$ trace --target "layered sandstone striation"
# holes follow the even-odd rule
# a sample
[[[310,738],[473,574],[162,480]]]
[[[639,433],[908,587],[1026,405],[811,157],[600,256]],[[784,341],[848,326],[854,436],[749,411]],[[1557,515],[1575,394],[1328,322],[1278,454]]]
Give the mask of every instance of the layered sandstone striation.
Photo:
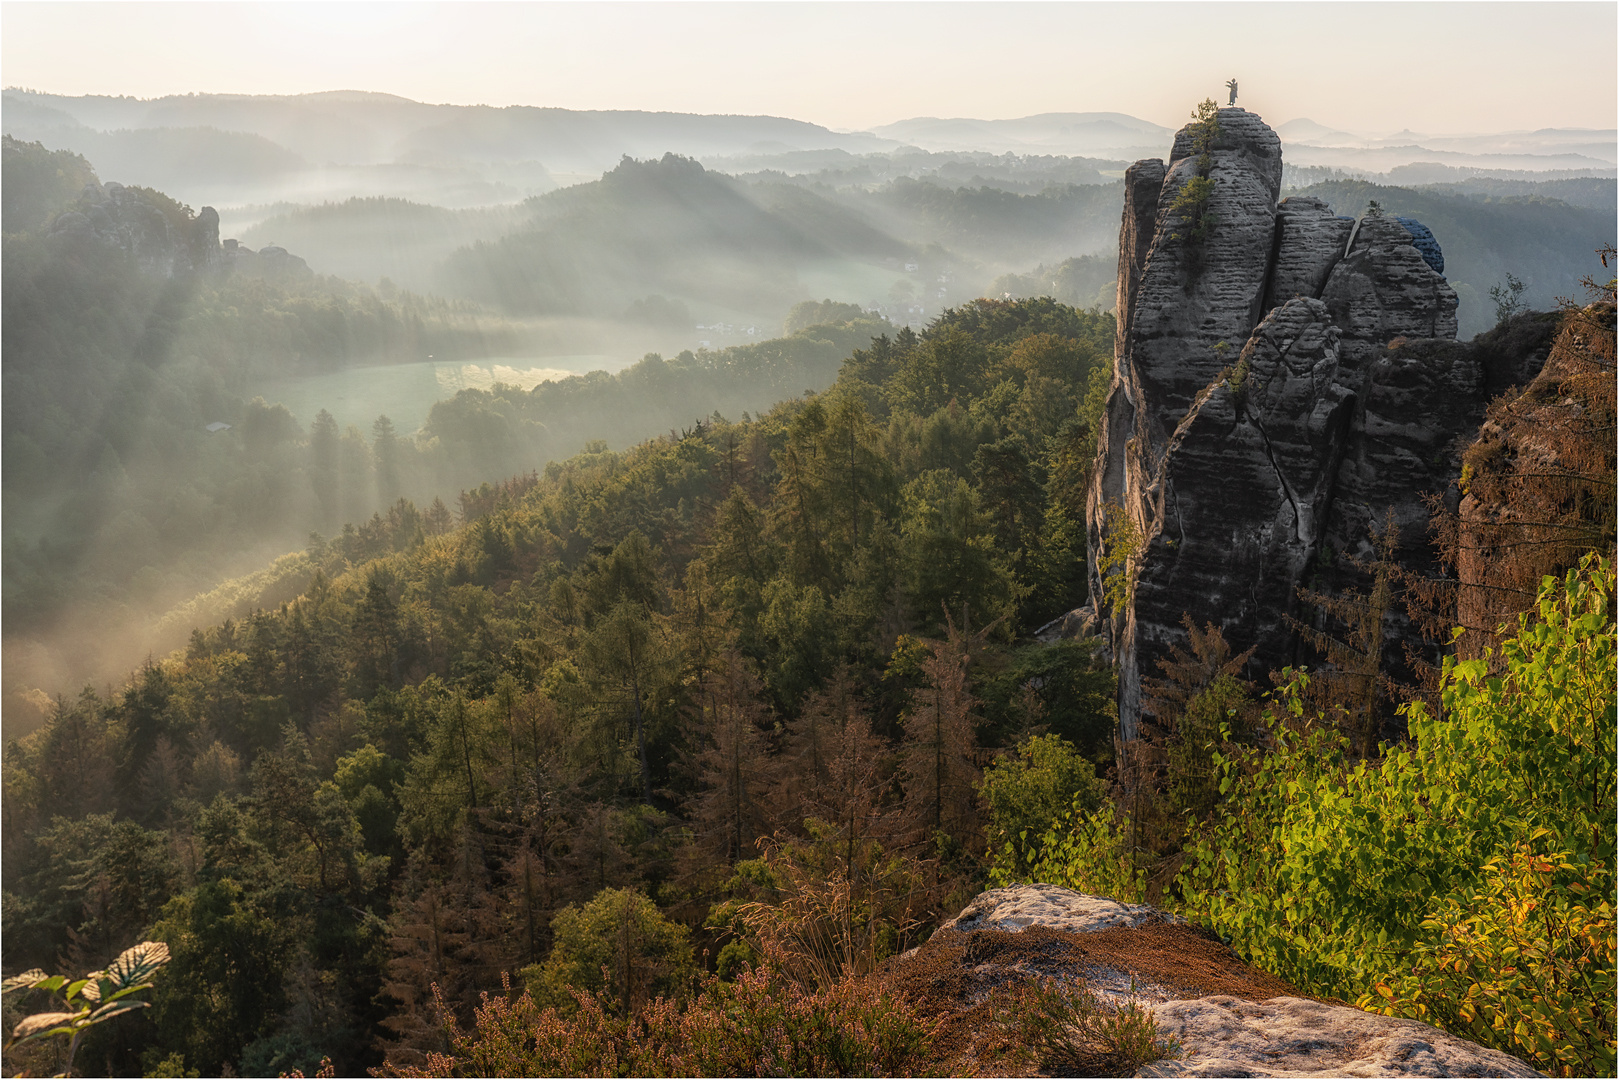
[[[1142,714],[1142,683],[1185,637],[1184,620],[1220,627],[1236,651],[1254,646],[1250,677],[1306,660],[1288,617],[1308,618],[1297,597],[1300,585],[1331,592],[1362,583],[1354,561],[1373,557],[1373,537],[1394,520],[1400,561],[1420,572],[1432,572],[1428,496],[1443,496],[1459,475],[1456,438],[1477,428],[1488,399],[1539,368],[1547,342],[1537,342],[1509,360],[1455,341],[1457,296],[1437,270],[1443,259],[1428,229],[1371,211],[1356,220],[1336,215],[1320,200],[1298,196],[1278,202],[1282,159],[1278,137],[1252,112],[1227,107],[1205,162],[1195,156],[1189,127],[1178,135],[1169,163],[1139,161],[1127,171],[1120,243],[1115,375],[1102,422],[1088,506],[1092,598],[1128,597],[1098,620],[1119,665],[1120,735],[1132,739]],[[1200,169],[1213,181],[1206,235],[1194,235],[1175,199]],[[1390,612],[1385,629],[1386,653],[1398,663],[1413,635],[1400,613]],[[1130,587],[1109,589],[1103,574],[1126,573]]]

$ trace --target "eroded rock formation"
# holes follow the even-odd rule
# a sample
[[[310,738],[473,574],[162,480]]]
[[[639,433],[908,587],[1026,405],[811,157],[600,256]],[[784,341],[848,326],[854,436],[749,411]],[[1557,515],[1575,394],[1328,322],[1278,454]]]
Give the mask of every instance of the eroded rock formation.
[[[1438,271],[1444,257],[1428,229],[1371,211],[1357,220],[1336,215],[1316,198],[1278,200],[1282,162],[1278,137],[1255,114],[1226,107],[1206,160],[1194,155],[1193,126],[1178,134],[1169,162],[1139,161],[1127,171],[1120,243],[1115,374],[1102,424],[1088,508],[1092,597],[1109,595],[1103,569],[1122,564],[1134,581],[1125,601],[1099,619],[1120,669],[1120,735],[1133,739],[1142,710],[1142,683],[1185,637],[1183,619],[1219,626],[1235,650],[1255,646],[1250,677],[1305,660],[1287,617],[1298,617],[1300,585],[1331,592],[1360,583],[1350,558],[1371,559],[1374,537],[1391,517],[1399,531],[1399,560],[1422,572],[1433,569],[1425,496],[1445,493],[1459,475],[1455,439],[1477,427],[1489,398],[1535,371],[1545,355],[1545,341],[1507,362],[1455,341],[1457,296]],[[1177,197],[1198,174],[1214,181],[1205,209],[1214,224],[1198,237]],[[1399,660],[1412,634],[1399,612],[1385,619],[1386,654]]]
[[[292,281],[313,276],[306,262],[278,247],[267,247],[255,252],[233,240],[220,241],[218,213],[206,205],[194,215],[160,194],[110,182],[87,185],[74,208],[57,215],[47,234],[52,243],[93,253],[97,249],[123,251],[143,273],[168,278],[198,274],[239,276]]]

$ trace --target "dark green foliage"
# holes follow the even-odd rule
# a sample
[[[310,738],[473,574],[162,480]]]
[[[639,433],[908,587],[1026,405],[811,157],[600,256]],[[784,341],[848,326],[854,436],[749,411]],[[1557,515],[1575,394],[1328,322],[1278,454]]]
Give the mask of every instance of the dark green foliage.
[[[606,930],[584,919],[592,897],[636,897],[635,934],[687,934],[767,839],[800,874],[794,901],[817,913],[840,896],[826,871],[842,867],[849,900],[875,911],[859,956],[886,956],[981,884],[985,838],[972,785],[985,753],[1046,729],[1076,742],[1084,771],[1106,761],[1111,681],[1084,645],[1018,642],[1072,604],[1073,521],[1085,481],[1079,401],[1112,336],[1111,318],[1040,301],[978,303],[850,356],[832,393],[789,398],[756,420],[709,419],[620,453],[598,443],[543,470],[463,492],[460,527],[403,499],[295,555],[300,573],[289,600],[193,633],[184,655],[143,668],[117,696],[59,703],[49,723],[6,754],[7,962],[118,947],[148,927],[171,947],[189,994],[165,993],[126,1056],[206,1071],[302,1067],[326,1055],[348,1072],[388,1059],[406,1067],[443,1048],[432,986],[462,1019],[503,970],[543,972],[547,956],[573,956],[546,991],[559,1003],[595,969]],[[687,387],[776,378],[870,340],[871,324],[856,322],[750,348],[643,364],[615,379],[461,397],[434,416],[465,421],[464,446],[484,430],[472,404],[555,418],[593,393],[606,409]],[[379,419],[368,447],[321,417],[305,445],[275,407],[253,405],[241,444],[269,458],[296,449],[318,482],[342,488],[354,447],[406,467],[410,444]],[[637,1009],[655,983],[673,994],[687,965],[685,944],[619,985]],[[925,414],[906,403],[929,389],[915,371],[930,365],[954,373],[952,397]],[[683,940],[717,953],[729,943],[718,924]],[[1033,582],[1068,583],[1036,596]]]
[[[541,1005],[553,1005],[569,1013],[575,1008],[574,991],[597,994],[604,1004],[620,1015],[634,1014],[657,997],[672,997],[682,991],[694,972],[688,929],[665,918],[643,893],[626,889],[603,890],[582,907],[569,906],[558,913],[552,925],[554,943],[548,961],[525,970],[530,992]]]
[[[46,150],[40,143],[21,142],[8,135],[0,143],[4,174],[3,197],[3,232],[7,234],[38,231],[47,225],[53,216],[76,201],[86,185],[98,182],[94,169],[82,156],[71,152]]]
[[[1188,242],[1187,248],[1193,267],[1197,266],[1202,244],[1218,222],[1217,216],[1207,208],[1214,192],[1215,182],[1211,175],[1213,165],[1212,150],[1221,133],[1216,103],[1206,98],[1192,114],[1193,121],[1187,128],[1196,157],[1196,173],[1181,186],[1169,208],[1171,215],[1177,215],[1182,231],[1178,237]]]

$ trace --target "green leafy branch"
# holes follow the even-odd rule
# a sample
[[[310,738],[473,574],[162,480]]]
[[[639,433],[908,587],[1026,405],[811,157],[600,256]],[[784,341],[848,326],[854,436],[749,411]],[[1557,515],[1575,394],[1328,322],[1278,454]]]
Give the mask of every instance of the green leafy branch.
[[[133,995],[152,987],[154,974],[171,959],[167,944],[149,941],[138,944],[120,954],[108,968],[72,981],[65,975],[49,975],[37,968],[0,982],[0,995],[39,990],[60,995],[64,1009],[38,1013],[20,1020],[6,1044],[6,1051],[24,1043],[65,1035],[71,1036],[64,1075],[71,1075],[73,1058],[84,1030],[121,1014],[149,1006],[150,1002],[135,999]]]
[[[1135,581],[1135,560],[1143,546],[1141,532],[1124,508],[1110,503],[1105,510],[1102,531],[1102,544],[1097,560],[1099,574],[1104,584],[1102,607],[1110,611],[1116,616],[1122,614],[1132,595]]]
[[[1216,102],[1206,98],[1192,114],[1193,122],[1188,127],[1192,140],[1192,149],[1197,152],[1196,174],[1179,190],[1169,208],[1185,223],[1185,229],[1177,238],[1199,245],[1208,237],[1218,217],[1207,209],[1216,185],[1211,175],[1213,164],[1212,149],[1221,132]]]

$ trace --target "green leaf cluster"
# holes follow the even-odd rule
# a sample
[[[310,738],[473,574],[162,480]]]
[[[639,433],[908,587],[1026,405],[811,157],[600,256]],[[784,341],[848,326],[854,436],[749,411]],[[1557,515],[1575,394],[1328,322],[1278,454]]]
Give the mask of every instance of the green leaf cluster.
[[[130,1011],[150,1007],[150,1002],[132,996],[153,987],[154,976],[171,959],[166,943],[146,941],[123,951],[106,969],[75,980],[63,975],[49,976],[37,968],[0,982],[0,995],[36,991],[59,996],[65,1009],[32,1014],[18,1022],[7,1041],[6,1048],[67,1034],[71,1040],[64,1073],[71,1076],[74,1053],[85,1030]]]
[[[1417,702],[1404,707],[1411,742],[1385,748],[1378,760],[1357,759],[1342,734],[1304,725],[1299,674],[1269,718],[1269,751],[1228,746],[1220,752],[1222,802],[1208,828],[1190,844],[1181,886],[1187,910],[1230,939],[1239,952],[1313,992],[1351,998],[1376,992],[1395,1010],[1436,1020],[1550,1069],[1611,1067],[1614,1033],[1612,1012],[1591,1007],[1613,988],[1615,824],[1615,646],[1612,564],[1593,554],[1562,580],[1546,578],[1536,607],[1495,657],[1445,664],[1439,716]]]

